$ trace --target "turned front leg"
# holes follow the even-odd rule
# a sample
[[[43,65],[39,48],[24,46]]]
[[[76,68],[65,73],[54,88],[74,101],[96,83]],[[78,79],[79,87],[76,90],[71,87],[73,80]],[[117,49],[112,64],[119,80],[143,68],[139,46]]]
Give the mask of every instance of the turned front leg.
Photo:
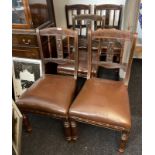
[[[72,136],[72,140],[77,140],[78,136],[77,135],[77,127],[76,122],[72,120],[71,123],[71,128]]]
[[[27,132],[30,132],[28,133],[32,132],[32,128],[29,120],[27,115],[25,114],[23,114],[23,124]]]
[[[129,131],[122,131],[121,137],[121,141],[120,145],[119,152],[123,153],[125,150],[126,145],[128,141],[129,135]]]
[[[65,136],[67,141],[71,141],[71,129],[70,124],[68,120],[65,120],[64,123],[64,130]]]

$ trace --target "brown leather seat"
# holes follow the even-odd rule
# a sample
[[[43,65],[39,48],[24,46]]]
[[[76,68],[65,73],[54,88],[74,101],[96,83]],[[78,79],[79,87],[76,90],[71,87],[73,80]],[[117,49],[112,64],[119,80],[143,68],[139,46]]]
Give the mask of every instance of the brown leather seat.
[[[86,81],[82,89],[77,97],[71,106],[69,112],[70,117],[78,120],[78,119],[82,121],[82,119],[86,120],[91,123],[95,122],[96,125],[105,124],[105,126],[118,126],[130,129],[131,125],[130,111],[129,104],[129,100],[127,88],[121,81],[115,81],[93,78]]]
[[[17,102],[19,108],[22,109],[30,111],[36,111],[43,113],[43,112],[55,115],[61,115],[61,117],[67,117],[68,110],[73,98],[75,89],[76,87],[76,80],[71,77],[67,76],[51,75],[45,75],[37,81],[21,96]]]

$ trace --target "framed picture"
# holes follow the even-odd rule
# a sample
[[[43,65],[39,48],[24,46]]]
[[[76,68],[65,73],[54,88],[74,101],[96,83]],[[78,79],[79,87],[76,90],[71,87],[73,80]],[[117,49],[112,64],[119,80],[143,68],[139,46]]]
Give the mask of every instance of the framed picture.
[[[16,155],[20,155],[21,153],[21,143],[22,127],[22,123],[23,117],[21,113],[18,108],[14,102],[13,100],[12,103],[12,142],[13,148],[16,154]]]
[[[13,57],[13,85],[14,89],[15,101],[19,98],[24,91],[28,88],[38,79],[42,76],[42,73],[41,60],[32,59],[28,59],[22,58]]]

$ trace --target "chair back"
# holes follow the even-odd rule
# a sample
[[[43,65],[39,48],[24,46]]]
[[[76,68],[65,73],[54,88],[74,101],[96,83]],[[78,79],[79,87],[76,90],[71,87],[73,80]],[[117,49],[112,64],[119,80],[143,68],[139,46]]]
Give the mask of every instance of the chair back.
[[[99,16],[104,16],[105,18],[105,28],[112,28],[121,29],[121,25],[122,11],[122,5],[121,5],[105,4],[103,5],[95,5],[94,8],[94,14],[101,15]]]
[[[42,29],[41,30],[37,29],[37,37],[39,45],[40,51],[40,53],[42,60],[43,73],[45,74],[45,65],[50,62],[58,64],[74,64],[74,78],[77,79],[78,63],[78,32],[70,29],[66,29],[53,27],[52,28],[48,28]],[[67,38],[67,48],[64,48],[63,41],[64,38]],[[52,51],[52,45],[54,41],[56,44],[56,50]],[[65,50],[68,50],[69,56],[66,57],[64,53],[65,53]],[[70,46],[70,40],[74,40],[73,41],[72,49]],[[47,51],[44,51],[42,50],[46,48],[42,48],[45,46],[49,46],[47,47]],[[45,43],[45,39],[48,43],[46,45]]]
[[[136,43],[137,34],[136,33],[134,34],[128,31],[124,31],[115,29],[99,29],[95,31],[88,31],[88,45],[89,43],[88,51],[89,55],[88,68],[88,74],[87,79],[91,78],[92,69],[93,67],[91,66],[97,66],[97,67],[101,66],[108,69],[122,69],[126,74],[124,80],[125,85],[128,85],[128,81],[129,81],[131,67],[133,55]],[[120,57],[121,57],[119,62],[114,62],[113,60],[115,52],[116,44],[120,44]],[[93,45],[94,41],[96,42],[95,45],[97,49],[98,56],[96,60],[93,60],[92,57]],[[105,45],[107,49],[106,54],[106,60],[101,60],[100,58],[100,54],[105,47]],[[122,57],[128,53],[128,58],[127,62],[123,62],[123,61]]]
[[[80,36],[84,35],[82,36],[87,36],[88,30],[89,27],[92,30],[96,30],[97,28],[98,27],[103,28],[104,26],[104,20],[105,22],[104,18],[98,15],[86,14],[88,15],[83,14],[81,15],[79,15],[73,16],[73,29],[79,29],[79,34]],[[81,31],[83,30],[85,29],[85,31]],[[83,33],[84,32],[86,33]]]
[[[72,28],[73,26],[72,20],[73,16],[84,14],[90,14],[91,10],[91,5],[77,4],[73,5],[66,5],[65,8],[66,14],[67,28]]]

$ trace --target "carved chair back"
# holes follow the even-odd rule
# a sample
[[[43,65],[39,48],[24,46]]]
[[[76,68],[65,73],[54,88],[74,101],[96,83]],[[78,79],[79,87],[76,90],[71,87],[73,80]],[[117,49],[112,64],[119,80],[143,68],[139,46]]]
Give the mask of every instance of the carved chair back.
[[[101,66],[110,69],[122,69],[126,74],[124,79],[124,84],[127,85],[128,85],[130,74],[131,67],[133,55],[136,43],[137,34],[134,34],[128,31],[123,31],[115,29],[99,29],[93,32],[89,31],[88,32],[88,44],[90,45],[88,48],[89,56],[88,69],[88,73],[87,77],[88,79],[91,78],[92,68],[92,66]],[[121,58],[119,62],[113,62],[114,53],[116,45],[115,47],[115,44],[118,43],[121,45],[120,51],[121,51],[120,57],[123,57],[123,55],[128,53],[128,58],[127,62],[122,62],[125,61]],[[97,46],[98,52],[98,58],[95,60],[92,59],[92,49],[94,48],[92,43],[94,42],[95,41]],[[103,48],[106,48],[103,46],[107,46],[106,59],[105,61],[104,61],[100,59],[100,54]]]
[[[122,5],[121,5],[105,4],[103,5],[95,5],[94,8],[94,14],[101,15],[99,16],[104,16],[105,18],[105,28],[112,28],[121,29],[121,23],[122,9]]]
[[[78,32],[70,29],[65,29],[53,27],[54,28],[50,28],[40,29],[42,30],[37,29],[37,37],[40,49],[40,53],[42,60],[43,73],[45,73],[45,65],[50,62],[55,63],[59,65],[59,64],[61,65],[71,63],[69,64],[74,64],[74,78],[77,79],[78,61]],[[48,44],[48,49],[47,47],[48,52],[48,56],[43,50],[44,42],[43,43],[42,39],[46,40],[44,39],[47,38]],[[56,46],[56,54],[55,51],[52,51],[52,44],[53,40],[55,40]],[[67,38],[67,49],[65,48],[63,48],[63,39],[66,38]],[[65,57],[64,53],[66,52],[63,50],[68,50],[69,56]],[[74,44],[73,44],[71,49],[70,45],[70,40],[72,39]],[[75,54],[72,54],[73,53]]]
[[[77,4],[73,5],[67,5],[65,6],[66,16],[67,24],[67,28],[72,28],[73,26],[72,20],[73,16],[84,14],[87,15],[85,14],[90,14],[91,10],[91,5]],[[86,27],[86,25],[83,25],[83,27]]]

